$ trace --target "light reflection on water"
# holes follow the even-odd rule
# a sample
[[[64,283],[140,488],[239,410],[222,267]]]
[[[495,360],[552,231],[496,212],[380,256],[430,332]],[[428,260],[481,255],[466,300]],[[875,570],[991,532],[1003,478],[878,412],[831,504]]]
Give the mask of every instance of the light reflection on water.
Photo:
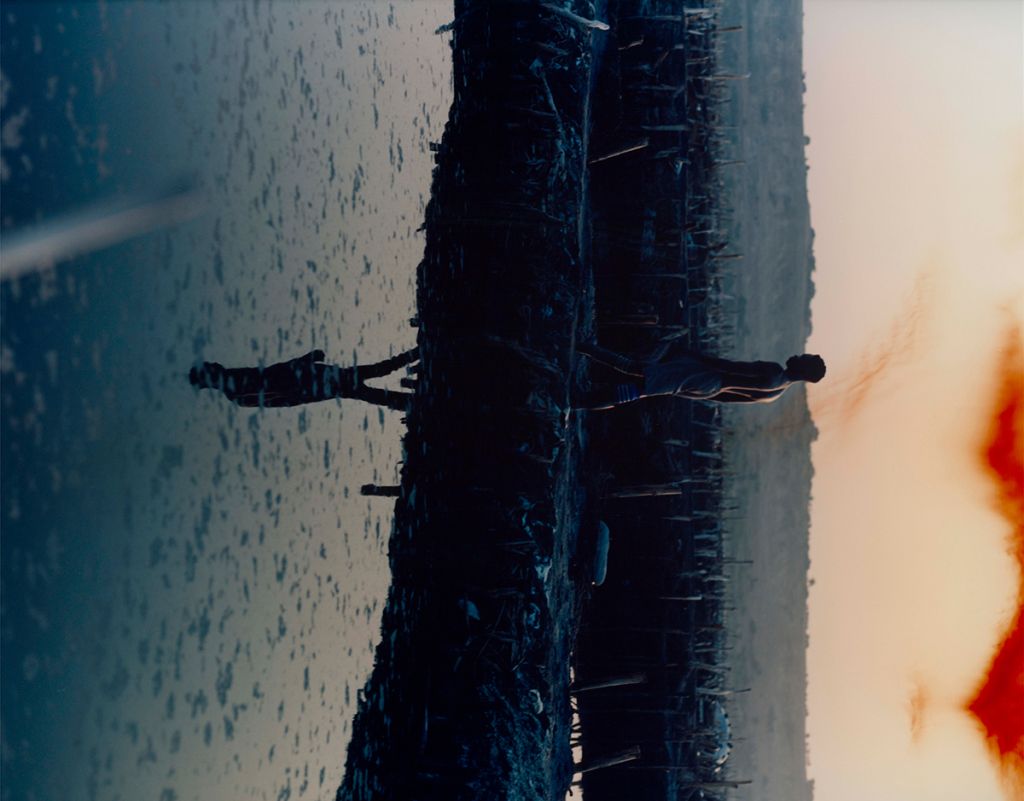
[[[329,798],[339,782],[358,691],[370,669],[388,577],[386,555],[391,503],[357,494],[361,483],[393,481],[400,458],[400,416],[353,402],[260,412],[235,408],[212,393],[197,394],[185,379],[190,365],[202,358],[238,365],[277,361],[320,347],[341,364],[379,359],[413,344],[414,269],[422,253],[421,222],[432,164],[428,143],[440,139],[451,95],[448,39],[432,32],[452,17],[450,3],[5,5],[3,39],[4,235],[87,204],[186,175],[197,175],[211,211],[191,222],[2,285],[3,766],[5,798]]]

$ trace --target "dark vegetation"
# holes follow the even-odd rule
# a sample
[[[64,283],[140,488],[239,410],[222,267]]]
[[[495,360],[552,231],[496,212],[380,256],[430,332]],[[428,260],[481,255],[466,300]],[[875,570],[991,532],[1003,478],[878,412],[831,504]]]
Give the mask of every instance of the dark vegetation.
[[[719,407],[670,399],[653,399],[593,417],[592,454],[599,476],[600,514],[612,530],[608,578],[586,603],[575,658],[575,679],[581,687],[618,677],[631,683],[577,694],[584,766],[616,764],[583,774],[585,799],[716,797],[733,785],[724,769],[729,737],[723,709],[729,686],[722,605],[725,588],[722,518],[723,469]],[[646,142],[642,149],[592,166],[590,191],[594,236],[593,259],[600,341],[615,351],[643,353],[665,339],[681,348],[711,353],[728,331],[717,306],[721,266],[732,258],[719,228],[717,161],[721,152],[720,95],[723,82],[734,77],[716,73],[717,20],[713,8],[650,0],[620,0],[609,5],[610,42],[594,95],[594,153]]]
[[[569,413],[573,392],[586,384],[590,364],[575,355],[575,341],[595,338],[618,350],[642,352],[668,337],[683,347],[714,351],[716,269],[725,252],[715,229],[715,19],[713,11],[671,2],[495,2],[461,0],[452,23],[455,100],[437,158],[418,288],[419,354],[399,488],[366,488],[371,494],[398,495],[389,555],[393,574],[374,671],[361,700],[338,799],[562,798],[580,767],[587,799],[711,796],[723,788],[717,704],[727,688],[723,659],[720,426],[715,408],[680,401],[644,402],[610,413]],[[598,519],[612,528],[611,561],[606,585],[590,588]],[[570,737],[582,740],[583,764],[573,766]],[[571,697],[578,706],[581,726],[573,730]],[[570,694],[569,664],[575,664],[575,690]],[[595,18],[611,24],[607,32],[588,22]]]
[[[577,421],[567,421],[574,338],[588,333],[585,190],[587,110],[592,37],[588,27],[535,3],[458,2],[453,25],[455,103],[441,144],[426,218],[427,248],[418,276],[419,372],[407,423],[405,458],[389,554],[393,575],[374,672],[360,704],[339,799],[553,798],[563,794],[572,776],[568,676],[576,598],[570,567],[585,499],[579,476],[580,434]]]

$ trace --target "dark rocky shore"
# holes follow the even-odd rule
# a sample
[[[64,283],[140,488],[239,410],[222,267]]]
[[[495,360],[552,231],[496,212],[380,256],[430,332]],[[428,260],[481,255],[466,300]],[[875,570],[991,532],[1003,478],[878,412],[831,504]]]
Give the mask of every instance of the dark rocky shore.
[[[722,326],[715,303],[718,267],[728,255],[716,227],[714,10],[655,0],[555,3],[462,1],[452,21],[455,99],[438,158],[426,221],[427,248],[418,276],[419,363],[389,554],[393,575],[375,667],[356,716],[339,799],[562,798],[580,767],[587,797],[661,798],[687,789],[711,795],[725,787],[717,702],[727,691],[723,671],[720,423],[714,408],[682,402],[644,403],[610,414],[569,413],[572,396],[589,381],[590,365],[575,353],[575,342],[594,339],[624,351],[641,352],[669,339],[677,347],[713,351]],[[612,560],[606,585],[591,589],[595,531],[601,518],[612,530]],[[582,744],[583,763],[574,767],[570,737]],[[598,690],[589,687],[625,677],[628,683]],[[582,728],[572,730],[575,697]],[[576,664],[576,688],[570,693],[570,664]]]
[[[588,25],[589,3],[555,4],[457,2],[453,32],[455,99],[438,158],[426,221],[427,249],[418,277],[420,367],[405,440],[405,460],[389,554],[393,575],[376,663],[355,722],[339,799],[556,798],[568,787],[573,769],[569,743],[569,660],[577,609],[573,557],[586,496],[580,478],[581,428],[565,414],[570,401],[574,339],[589,335],[589,231],[585,203],[590,68],[601,33]]]

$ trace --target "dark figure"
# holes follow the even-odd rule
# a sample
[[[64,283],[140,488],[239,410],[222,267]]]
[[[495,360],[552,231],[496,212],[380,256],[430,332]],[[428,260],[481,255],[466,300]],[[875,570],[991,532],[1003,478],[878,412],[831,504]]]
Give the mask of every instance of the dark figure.
[[[201,367],[193,367],[189,374],[190,383],[195,387],[217,389],[241,407],[282,407],[299,405],[337,398],[353,398],[398,410],[406,410],[412,394],[370,387],[364,383],[367,379],[383,377],[417,360],[419,351],[415,348],[391,358],[372,364],[345,368],[323,363],[324,351],[316,350],[295,359],[261,368],[226,368],[217,362],[204,362]]]
[[[580,345],[577,350],[635,380],[617,385],[597,386],[583,397],[575,408],[594,410],[608,409],[646,397],[670,395],[692,399],[726,403],[764,403],[773,401],[782,395],[789,386],[798,381],[818,382],[825,374],[825,364],[820,356],[808,354],[790,357],[785,367],[775,362],[757,361],[753,362],[735,361],[688,353],[666,358],[667,347],[652,358],[644,360],[629,358],[595,345]]]

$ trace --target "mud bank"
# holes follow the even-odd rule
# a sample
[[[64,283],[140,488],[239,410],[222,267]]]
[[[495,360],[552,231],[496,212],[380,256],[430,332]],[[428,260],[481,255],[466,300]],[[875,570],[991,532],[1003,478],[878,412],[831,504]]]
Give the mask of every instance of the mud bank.
[[[426,224],[427,248],[418,275],[420,365],[408,425],[390,554],[393,576],[374,673],[362,697],[339,798],[562,798],[579,768],[587,797],[672,798],[684,789],[713,795],[727,786],[721,701],[729,692],[724,661],[721,504],[724,481],[719,412],[709,405],[647,401],[611,414],[568,412],[574,392],[600,376],[575,351],[576,341],[591,340],[637,354],[662,344],[713,352],[728,325],[716,303],[721,265],[731,258],[717,224],[720,75],[715,75],[715,8],[614,0],[605,4],[459,2],[452,24],[455,100],[437,160]],[[590,583],[599,518],[613,531],[608,582],[595,590]],[[626,674],[643,680],[592,689]],[[569,737],[582,747],[582,763],[574,766]]]
[[[590,67],[603,32],[588,24],[589,3],[574,3],[570,9],[534,3],[467,2],[457,3],[452,24],[455,96],[450,119],[436,151],[437,165],[426,219],[427,251],[418,272],[419,368],[404,447],[405,453],[389,555],[393,576],[374,670],[356,718],[339,799],[422,798],[556,798],[570,783],[568,669],[577,606],[572,559],[586,496],[578,476],[582,431],[565,413],[571,392],[573,343],[590,319],[586,177]]]

